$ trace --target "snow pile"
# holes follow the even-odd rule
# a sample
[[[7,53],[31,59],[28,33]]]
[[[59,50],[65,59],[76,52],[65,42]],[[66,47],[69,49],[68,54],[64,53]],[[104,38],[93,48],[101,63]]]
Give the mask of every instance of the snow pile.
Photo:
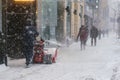
[[[8,66],[9,64],[9,69],[6,71],[2,71],[4,72],[0,73],[0,80],[120,80],[120,45],[117,43],[119,42],[116,38],[114,34],[109,34],[112,36],[102,38],[102,39],[97,41],[97,46],[91,46],[90,42],[90,38],[87,43],[86,49],[81,51],[80,46],[80,42],[77,42],[72,44],[68,47],[63,47],[59,48],[58,57],[56,63],[51,65],[39,64],[34,64],[29,68],[24,68],[25,66],[25,59],[15,60],[10,60]],[[1,67],[0,68],[0,70],[3,70]],[[14,74],[15,75],[10,75],[10,74]],[[4,67],[6,68],[5,65]]]
[[[3,71],[7,70],[9,68],[7,67],[3,64],[1,65],[0,66],[0,73]]]
[[[46,46],[59,47],[63,46],[62,45],[62,44],[54,40],[46,40],[45,43],[46,41],[45,46]]]
[[[54,56],[56,49],[57,48],[45,48],[46,55],[47,54],[53,54]]]
[[[111,80],[120,80],[120,63],[115,66],[117,67],[114,67],[113,72],[113,76],[112,74]]]

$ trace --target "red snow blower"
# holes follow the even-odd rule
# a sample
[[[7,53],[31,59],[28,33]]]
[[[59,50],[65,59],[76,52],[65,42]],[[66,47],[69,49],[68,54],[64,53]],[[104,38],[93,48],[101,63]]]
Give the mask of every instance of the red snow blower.
[[[33,63],[38,63],[51,64],[56,62],[57,52],[57,48],[44,48],[44,41],[36,41],[34,46],[34,50]]]

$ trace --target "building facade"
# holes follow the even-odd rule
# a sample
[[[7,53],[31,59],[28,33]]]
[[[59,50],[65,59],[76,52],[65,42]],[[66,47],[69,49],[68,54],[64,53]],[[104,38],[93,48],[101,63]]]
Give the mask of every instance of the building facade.
[[[99,11],[99,0],[85,0],[85,25],[89,27],[90,29],[92,25],[96,26],[97,27],[98,18],[99,14],[98,9]]]
[[[109,28],[109,24],[108,26],[109,20],[109,13],[108,0],[100,0],[99,5],[99,9],[100,7],[99,12],[99,20],[100,24],[99,22],[99,27],[101,30],[105,30]]]
[[[70,17],[69,20],[70,18],[69,22],[70,28],[69,32],[70,30],[70,36],[69,34],[70,38],[75,39],[76,39],[79,29],[81,26],[82,25],[84,25],[84,0],[70,0],[72,1],[68,0],[70,7],[70,15],[66,15]],[[68,24],[68,21],[67,22]],[[68,26],[67,25],[67,27],[68,27]]]
[[[46,28],[48,28],[48,30],[51,30],[49,31],[47,31],[50,37],[50,39],[56,39],[57,41],[64,42],[67,36],[68,37],[75,39],[78,33],[79,28],[83,23],[84,25],[84,0],[53,0],[55,1],[51,0],[38,0],[38,11],[37,15],[39,16],[37,22],[38,20],[38,29],[40,26],[40,32],[42,37],[46,39],[48,38],[45,38],[45,34]],[[41,7],[40,5],[41,2]]]
[[[6,42],[6,49],[7,53],[11,55],[11,57],[22,57],[23,55],[19,56],[22,52],[22,33],[25,26],[27,20],[31,21],[31,25],[35,27],[40,34],[41,37],[46,40],[50,40],[52,39],[60,42],[65,43],[67,37],[74,39],[76,39],[79,29],[81,25],[84,25],[84,0],[23,0],[25,1],[17,0],[0,0],[0,32],[1,30],[4,34],[4,35]],[[67,7],[69,7],[69,11],[67,11]],[[9,46],[8,44],[9,42]]]

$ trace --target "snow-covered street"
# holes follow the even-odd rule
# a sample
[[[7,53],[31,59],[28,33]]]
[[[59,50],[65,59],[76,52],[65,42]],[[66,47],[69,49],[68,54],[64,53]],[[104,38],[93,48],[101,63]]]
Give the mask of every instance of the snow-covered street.
[[[111,33],[110,35],[109,33],[109,37],[105,37],[100,40],[97,41],[97,46],[91,46],[90,44],[90,40],[88,40],[86,48],[86,50],[81,51],[80,48],[80,42],[74,43],[69,47],[64,47],[59,49],[59,52],[56,63],[48,65],[44,64],[34,64],[29,68],[25,68],[24,59],[18,60],[13,60],[9,61],[9,65],[7,68],[3,65],[0,65],[0,80],[120,80],[119,74],[120,72],[120,41],[116,38],[115,34]]]

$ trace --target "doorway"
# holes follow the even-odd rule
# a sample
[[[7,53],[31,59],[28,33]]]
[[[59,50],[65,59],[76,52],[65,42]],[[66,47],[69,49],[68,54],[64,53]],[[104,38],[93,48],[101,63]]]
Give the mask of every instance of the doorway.
[[[4,25],[3,29],[4,35],[5,33],[6,45],[7,52],[9,56],[9,57],[14,58],[19,58],[23,57],[22,50],[22,36],[23,28],[24,28],[26,24],[26,20],[28,20],[28,18],[31,22],[32,26],[36,26],[36,0],[29,2],[30,1],[24,2],[26,1],[20,1],[16,2],[15,0],[2,0],[2,2],[3,10],[2,8],[3,27]]]

